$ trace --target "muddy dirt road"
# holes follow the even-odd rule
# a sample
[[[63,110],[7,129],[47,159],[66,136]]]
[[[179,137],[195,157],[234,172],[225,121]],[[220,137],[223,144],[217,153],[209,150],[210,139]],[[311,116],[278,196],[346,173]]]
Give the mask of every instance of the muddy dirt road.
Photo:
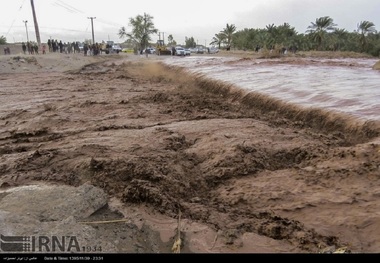
[[[232,87],[200,77],[188,75],[180,69],[163,66],[153,59],[133,58],[124,55],[118,58],[103,57],[81,62],[62,56],[58,63],[67,63],[63,71],[53,61],[49,67],[43,58],[1,58],[0,92],[0,184],[2,189],[36,183],[61,184],[78,186],[89,183],[104,190],[120,210],[135,211],[134,220],[150,224],[150,231],[161,233],[161,242],[154,252],[169,252],[176,234],[179,215],[182,222],[180,229],[183,252],[226,252],[279,253],[284,252],[307,253],[342,251],[371,253],[380,251],[380,151],[379,130],[377,124],[369,123],[362,124],[318,111],[296,114],[294,109],[283,115],[270,101],[254,96],[246,96]],[[103,226],[105,233],[113,233],[113,239],[121,238],[123,226],[118,225],[113,228]],[[139,253],[153,251],[142,247],[140,241]],[[139,242],[131,237],[128,244],[135,245]],[[132,252],[125,247],[119,246],[120,252]]]

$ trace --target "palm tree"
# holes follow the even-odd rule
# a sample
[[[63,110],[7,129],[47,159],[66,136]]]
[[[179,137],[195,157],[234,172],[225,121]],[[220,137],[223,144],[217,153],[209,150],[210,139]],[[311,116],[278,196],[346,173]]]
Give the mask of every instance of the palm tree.
[[[210,41],[210,45],[218,45],[219,50],[221,47],[222,42],[223,44],[224,38],[224,34],[220,33],[216,34],[215,34],[214,38],[213,36],[211,43]]]
[[[266,26],[265,31],[267,36],[266,39],[266,46],[270,49],[274,48],[275,44],[276,44],[277,28],[274,24],[271,24]]]
[[[284,46],[289,47],[293,45],[294,43],[293,39],[294,39],[297,34],[297,32],[294,27],[291,27],[288,23],[284,23],[284,24],[277,27],[277,32],[279,36],[279,44],[281,44]]]
[[[7,41],[5,36],[4,38],[3,34],[1,37],[0,35],[0,45],[3,44],[7,44]]]
[[[358,25],[358,32],[360,35],[360,45],[362,53],[364,51],[365,51],[367,44],[367,37],[369,33],[374,33],[376,32],[374,23],[367,21],[361,21]]]
[[[118,34],[120,38],[127,37],[134,42],[139,46],[141,51],[142,50],[149,46],[149,42],[151,39],[150,35],[153,34],[157,34],[158,30],[154,27],[153,18],[153,17],[148,14],[144,13],[144,15],[138,15],[134,18],[130,18],[129,23],[130,26],[132,26],[132,31],[131,33],[127,33],[125,27],[121,27]]]
[[[226,28],[222,29],[224,30],[219,33],[221,33],[223,37],[222,37],[227,45],[227,50],[230,50],[233,40],[233,36],[236,30],[236,26],[232,24],[230,26],[227,22]]]
[[[344,29],[336,29],[333,33],[333,37],[334,45],[333,43],[334,49],[334,51],[338,50],[340,51],[342,47],[342,44],[344,44],[346,40],[349,32]]]
[[[316,41],[317,43],[317,49],[320,50],[325,39],[326,32],[335,30],[336,24],[333,23],[333,19],[327,16],[326,16],[324,17],[317,18],[315,23],[311,22],[312,26],[308,26],[308,30],[307,30],[311,35],[312,40]]]

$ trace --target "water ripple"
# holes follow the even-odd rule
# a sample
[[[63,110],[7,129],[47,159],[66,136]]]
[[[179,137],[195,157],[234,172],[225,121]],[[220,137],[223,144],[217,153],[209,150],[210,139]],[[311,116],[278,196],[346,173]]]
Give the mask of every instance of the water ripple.
[[[186,68],[192,73],[200,73],[210,78],[227,82],[244,89],[262,93],[284,101],[308,107],[323,108],[347,113],[362,119],[375,120],[380,120],[380,72],[371,69],[378,60],[372,59],[307,59],[302,63],[291,63],[278,60],[241,60],[234,58],[195,56],[184,59],[174,59],[166,60],[165,63]]]

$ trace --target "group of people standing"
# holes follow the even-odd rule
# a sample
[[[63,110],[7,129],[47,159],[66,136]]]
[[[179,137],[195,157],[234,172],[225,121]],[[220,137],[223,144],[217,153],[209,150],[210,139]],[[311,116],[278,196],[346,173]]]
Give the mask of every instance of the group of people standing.
[[[101,53],[102,49],[100,44],[96,43],[91,45],[92,44],[85,43],[82,45],[78,42],[71,42],[73,43],[68,42],[66,43],[61,41],[49,39],[46,44],[44,42],[41,47],[42,54],[46,54],[47,50],[50,53],[63,53],[68,54],[75,53],[79,53],[83,52],[84,56],[91,55],[97,55]],[[29,41],[27,42],[22,42],[22,50],[24,54],[34,55],[35,54],[39,54],[39,45],[35,42]],[[4,49],[4,53],[6,54],[9,52]]]
[[[47,43],[49,50],[50,54],[52,52],[56,53],[55,52],[70,54],[71,53],[80,53],[79,42],[71,42],[73,43],[67,42],[62,42],[62,40],[61,39],[58,43],[58,40],[53,40],[49,39]]]
[[[8,47],[4,47],[4,55],[10,55],[10,48]]]
[[[22,49],[24,54],[28,54],[27,53],[31,55],[32,54],[38,54],[39,50],[38,44],[34,42],[29,41],[27,42],[22,42]]]

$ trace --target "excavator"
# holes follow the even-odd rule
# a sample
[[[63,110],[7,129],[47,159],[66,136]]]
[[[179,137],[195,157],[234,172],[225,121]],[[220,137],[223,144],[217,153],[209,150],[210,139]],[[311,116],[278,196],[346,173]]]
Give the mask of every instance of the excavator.
[[[165,45],[164,40],[158,40],[157,43],[156,47],[156,51],[158,55],[171,55],[172,53],[170,49]]]

